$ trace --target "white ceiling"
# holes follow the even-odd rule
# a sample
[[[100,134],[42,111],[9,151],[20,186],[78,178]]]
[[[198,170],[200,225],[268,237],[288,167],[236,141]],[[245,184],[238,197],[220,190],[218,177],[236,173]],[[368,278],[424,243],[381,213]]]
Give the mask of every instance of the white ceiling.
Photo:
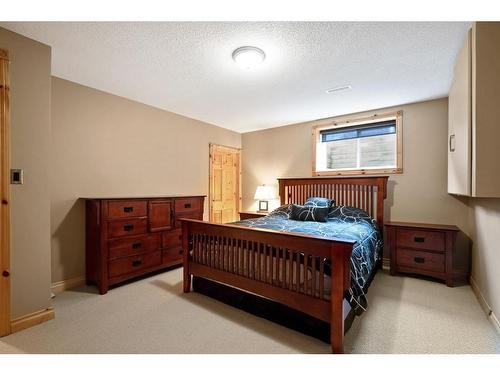
[[[52,75],[240,132],[245,132],[349,113],[446,96],[450,86],[455,59],[470,23],[448,22],[377,23],[371,22],[240,22],[223,23],[213,22],[110,22],[106,23],[88,22],[71,23],[45,22],[3,22],[1,26],[52,46]],[[253,45],[265,50],[266,60],[258,69],[250,72],[241,70],[231,59],[232,50],[244,45]],[[326,95],[325,89],[351,84],[351,90]]]

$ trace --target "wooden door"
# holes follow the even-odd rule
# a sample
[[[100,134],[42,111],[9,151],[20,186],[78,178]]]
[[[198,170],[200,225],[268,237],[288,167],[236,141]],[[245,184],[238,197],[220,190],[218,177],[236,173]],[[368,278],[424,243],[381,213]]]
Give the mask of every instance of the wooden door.
[[[0,49],[0,193],[1,197],[0,212],[0,336],[4,336],[10,334],[10,180],[10,120],[9,97],[9,63],[7,51]]]
[[[209,209],[209,218],[210,222],[225,223],[239,220],[239,214],[241,198],[240,187],[240,150],[233,148],[210,144],[210,176]]]
[[[448,154],[448,192],[453,194],[466,195],[471,195],[471,139],[472,135],[471,108],[471,34],[469,33],[466,40],[457,58],[454,74],[449,96],[449,115]]]
[[[173,214],[172,209],[172,201],[165,201],[149,201],[149,230],[152,232],[167,230],[172,229],[172,218]]]

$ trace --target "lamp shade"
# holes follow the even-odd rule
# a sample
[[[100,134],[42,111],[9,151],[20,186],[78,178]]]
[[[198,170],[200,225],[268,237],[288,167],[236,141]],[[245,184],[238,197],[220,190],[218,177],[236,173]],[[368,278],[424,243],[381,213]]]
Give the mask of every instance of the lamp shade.
[[[257,187],[254,197],[255,200],[270,200],[275,198],[274,190],[271,186],[261,185]]]

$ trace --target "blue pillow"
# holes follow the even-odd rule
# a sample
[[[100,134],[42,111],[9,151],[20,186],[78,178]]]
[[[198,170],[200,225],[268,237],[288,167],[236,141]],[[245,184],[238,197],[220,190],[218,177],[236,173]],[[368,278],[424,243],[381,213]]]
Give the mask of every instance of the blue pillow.
[[[326,198],[320,197],[308,197],[304,205],[306,206],[325,207],[329,208],[335,204],[335,200]]]
[[[310,205],[306,205],[302,206],[300,205],[292,204],[290,218],[291,220],[306,221],[326,222],[329,211],[329,207],[319,207]]]

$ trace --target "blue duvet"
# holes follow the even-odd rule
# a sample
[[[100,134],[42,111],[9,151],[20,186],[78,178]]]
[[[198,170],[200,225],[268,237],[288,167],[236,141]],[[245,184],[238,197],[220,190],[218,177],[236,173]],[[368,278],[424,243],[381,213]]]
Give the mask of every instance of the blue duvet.
[[[381,258],[382,239],[375,220],[364,211],[350,206],[335,206],[331,208],[326,222],[300,221],[290,220],[291,205],[284,205],[273,211],[269,215],[260,218],[244,220],[233,223],[240,226],[270,229],[279,231],[303,233],[327,238],[344,239],[357,241],[353,248],[351,260],[351,286],[347,298],[353,308],[359,313],[367,308],[366,292],[371,275],[377,261]],[[324,270],[330,272],[329,267]]]

